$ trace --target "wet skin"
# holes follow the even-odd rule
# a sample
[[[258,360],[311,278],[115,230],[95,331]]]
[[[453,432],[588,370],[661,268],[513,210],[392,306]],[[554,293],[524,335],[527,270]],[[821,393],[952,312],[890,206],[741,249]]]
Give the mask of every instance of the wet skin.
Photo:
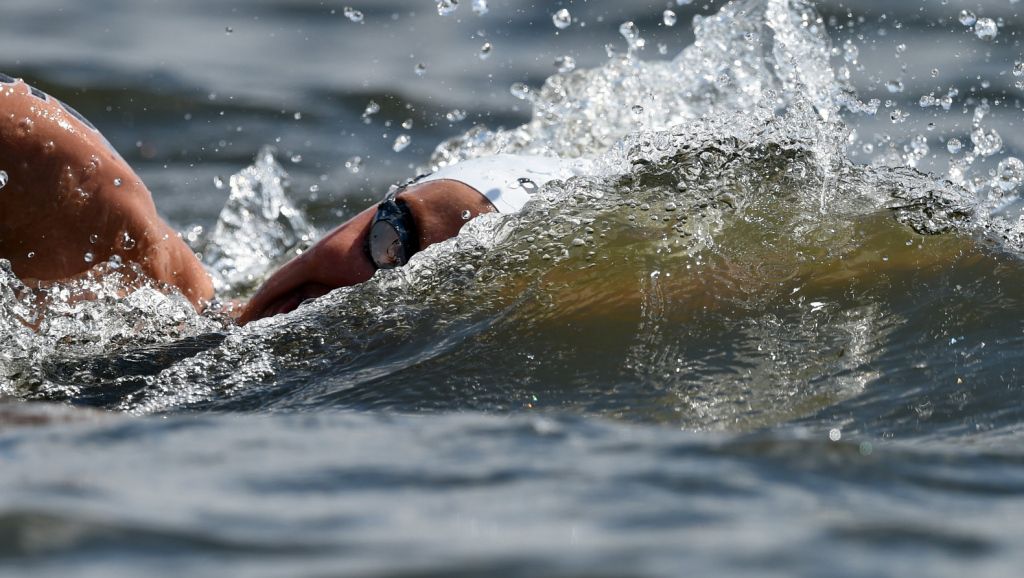
[[[365,210],[327,234],[307,251],[286,264],[267,280],[247,304],[239,320],[243,324],[258,319],[292,311],[305,300],[321,296],[338,287],[354,285],[370,279],[376,269],[366,250],[366,242],[376,210],[376,205]],[[468,220],[463,214],[469,210],[469,218],[495,210],[490,202],[474,189],[458,181],[440,180],[409,187],[395,197],[409,207],[415,224],[415,232],[421,248],[454,237]]]
[[[10,261],[14,272],[29,286],[74,277],[116,255],[126,262],[137,263],[148,277],[179,289],[199,310],[214,296],[211,280],[190,249],[158,215],[149,191],[128,164],[113,150],[99,132],[67,106],[21,82],[0,75],[0,169],[8,173],[8,182],[0,193],[0,257]]]
[[[14,272],[31,287],[78,276],[116,255],[125,262],[137,263],[149,278],[179,289],[200,312],[214,296],[210,277],[184,241],[158,216],[149,191],[136,174],[93,126],[68,106],[18,80],[0,74],[0,170],[6,171],[10,180],[0,193],[0,257],[10,261]],[[263,284],[238,316],[240,324],[291,311],[307,299],[319,297],[336,288],[368,281],[376,269],[364,248],[377,207],[373,205],[330,232],[306,252],[284,265]],[[410,208],[420,248],[454,237],[469,218],[495,210],[489,201],[475,190],[458,181],[440,180],[409,187],[396,197]]]

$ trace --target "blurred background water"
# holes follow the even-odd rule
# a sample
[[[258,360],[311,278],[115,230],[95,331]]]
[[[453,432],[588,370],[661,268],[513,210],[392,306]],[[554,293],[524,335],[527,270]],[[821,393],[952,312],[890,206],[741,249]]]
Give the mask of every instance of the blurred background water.
[[[1024,476],[1021,434],[1022,269],[1013,247],[982,240],[966,249],[954,240],[916,237],[909,227],[874,226],[886,260],[903,243],[947,256],[932,272],[868,270],[867,280],[820,290],[828,299],[793,305],[788,263],[763,263],[750,283],[779,274],[778,293],[765,288],[706,313],[670,310],[687,291],[664,280],[664,259],[623,251],[626,273],[645,272],[636,300],[598,295],[590,305],[560,298],[557,289],[529,289],[521,303],[495,312],[438,296],[441,290],[398,296],[373,286],[328,321],[287,322],[245,333],[215,328],[147,348],[50,356],[38,369],[42,380],[69,388],[61,394],[19,386],[0,410],[0,568],[4,575],[272,575],[473,576],[878,575],[1009,576],[1020,567]],[[6,0],[0,68],[70,103],[96,124],[149,184],[161,213],[179,229],[211,231],[228,196],[227,180],[271,144],[290,179],[289,195],[318,229],[325,230],[372,203],[392,183],[414,175],[440,143],[479,123],[511,129],[530,120],[531,104],[512,95],[513,82],[538,89],[567,55],[582,69],[600,66],[627,49],[619,25],[633,20],[645,37],[644,61],[669,61],[694,42],[691,19],[716,14],[724,3],[490,0],[483,15],[467,0],[440,16],[436,2],[113,0],[90,2]],[[848,114],[848,157],[859,164],[912,165],[937,177],[882,178],[849,171],[850,191],[948,179],[953,137],[971,149],[977,107],[986,104],[985,125],[1002,135],[998,153],[978,159],[970,170],[980,184],[1000,160],[1024,153],[1016,61],[1022,60],[1020,3],[1013,1],[816,2],[833,44],[832,63],[865,103],[878,98],[876,115]],[[617,263],[593,271],[571,259],[564,270],[543,270],[550,285],[613,284]],[[362,327],[375,314],[372,290],[412,312]],[[636,208],[598,211],[609,235],[629,238],[614,222]],[[996,39],[981,40],[963,10],[996,23]],[[838,247],[846,222],[837,218],[812,231]],[[724,254],[719,266],[771,260],[754,250]],[[784,212],[782,201],[748,213],[748,223]],[[756,157],[747,173],[768,178],[773,162]],[[953,89],[953,106],[921,106],[923,96],[946,97]],[[708,187],[728,188],[743,177],[711,175]],[[658,190],[659,180],[638,178],[630,193]],[[827,185],[810,177],[786,182],[801,191]],[[763,246],[813,254],[814,236],[804,244]],[[569,9],[573,25],[559,30],[551,14]],[[1015,190],[996,204],[1012,215]],[[561,302],[579,308],[565,314],[547,312]],[[685,159],[665,164],[666,173],[689,166]],[[667,27],[664,10],[675,11],[679,23]],[[979,201],[985,187],[963,183]]]

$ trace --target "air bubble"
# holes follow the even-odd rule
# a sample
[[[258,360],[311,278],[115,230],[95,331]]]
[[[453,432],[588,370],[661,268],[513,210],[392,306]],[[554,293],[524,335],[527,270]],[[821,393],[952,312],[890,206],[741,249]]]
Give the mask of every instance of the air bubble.
[[[356,23],[360,23],[364,21],[364,16],[362,12],[351,7],[347,6],[343,8],[343,15],[351,21]]]
[[[890,113],[890,119],[892,123],[901,123],[905,121],[909,116],[909,114],[897,108]]]
[[[493,47],[490,42],[485,42],[482,46],[479,51],[478,56],[481,60],[486,60],[490,55],[492,51]]]
[[[998,28],[995,22],[990,18],[980,18],[975,25],[975,34],[979,39],[987,41],[993,40],[998,34]]]
[[[437,3],[437,10],[439,15],[444,16],[448,15],[457,10],[458,6],[458,0],[439,0]]]
[[[962,150],[963,146],[961,141],[957,138],[950,138],[946,144],[947,150],[952,154],[957,154]]]
[[[392,148],[395,152],[399,152],[403,150],[408,147],[412,140],[410,136],[406,134],[403,134],[398,136],[395,140]]]
[[[561,30],[570,27],[572,20],[571,15],[567,9],[563,8],[552,14],[552,20],[555,27]]]
[[[675,12],[668,9],[663,12],[663,22],[665,26],[671,27],[675,25],[677,21],[677,16]]]

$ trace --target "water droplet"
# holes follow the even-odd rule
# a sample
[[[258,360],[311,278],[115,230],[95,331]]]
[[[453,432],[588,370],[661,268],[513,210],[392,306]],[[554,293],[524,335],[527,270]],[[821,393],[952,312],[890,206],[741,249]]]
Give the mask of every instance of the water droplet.
[[[439,15],[444,16],[448,15],[457,10],[458,6],[458,0],[439,0],[437,3],[437,10]]]
[[[896,123],[901,123],[905,121],[910,115],[898,108],[893,110],[890,114],[890,118],[891,122]]]
[[[464,220],[468,220],[470,219],[472,215],[471,211],[467,210],[464,210],[461,214],[461,218]]]
[[[123,232],[121,237],[120,242],[121,247],[125,250],[129,250],[133,249],[136,245],[135,239],[130,236],[127,232]]]
[[[225,185],[225,181],[223,177],[221,176],[215,176],[213,179],[213,183],[216,189],[223,189]]]
[[[8,173],[7,175],[6,171],[0,170],[0,189],[3,189],[7,184],[9,180]]]
[[[639,116],[643,114],[644,110],[643,106],[639,105],[634,105],[631,107],[631,111],[635,116]]]
[[[849,63],[853,64],[857,61],[859,54],[859,48],[849,39],[844,42],[844,60]]]
[[[27,254],[27,258],[30,259],[34,258],[36,254],[34,251],[29,251]]]
[[[640,38],[639,37],[639,30],[633,21],[626,21],[620,25],[619,32],[627,41],[630,47],[639,47]]]
[[[662,55],[666,55],[668,52],[668,46],[664,43],[658,43],[657,48],[659,54]]]
[[[366,119],[380,112],[380,106],[374,100],[370,100],[366,106],[362,115],[362,118]]]
[[[959,21],[962,25],[967,26],[974,25],[977,20],[976,15],[971,11],[964,9],[959,14]]]
[[[957,138],[950,138],[947,142],[947,150],[952,154],[956,154],[961,151],[963,146],[961,141]]]
[[[835,442],[840,441],[842,436],[841,430],[837,428],[831,428],[828,434],[829,441]]]
[[[490,55],[493,47],[490,42],[485,42],[480,49],[478,55],[481,60],[486,60]]]
[[[971,140],[975,146],[974,151],[983,156],[990,156],[996,153],[1002,148],[1003,142],[999,133],[994,130],[986,131],[983,128],[979,127],[973,130],[971,134]]]
[[[295,112],[293,115],[293,119],[296,120],[301,120],[302,118],[302,113],[300,112]]]
[[[98,234],[91,234],[89,238],[89,240],[90,244],[94,244],[98,241],[99,237]]]
[[[302,155],[298,153],[297,153],[290,156],[290,161],[295,164],[301,163],[303,159]]]
[[[559,29],[566,29],[571,25],[572,21],[571,15],[567,9],[563,8],[552,14],[552,20],[555,27]]]
[[[524,83],[518,82],[512,84],[510,88],[511,94],[516,98],[520,100],[526,100],[530,94],[530,90],[529,86]]]
[[[121,187],[123,183],[122,179],[120,178],[115,178],[113,181],[114,186],[117,187]]]
[[[83,258],[84,262],[88,263],[92,263],[95,259],[95,255],[91,252],[86,252]]]
[[[234,31],[232,27],[231,26],[227,26],[226,25],[225,30],[226,35],[229,35],[233,33]]]
[[[554,65],[559,73],[566,73],[570,72],[576,68],[576,64],[575,60],[572,56],[565,55],[555,58]]]
[[[683,6],[691,4],[692,0],[676,0],[676,4],[679,6]]]
[[[422,76],[426,74],[427,68],[424,63],[418,63],[414,68],[414,73],[418,76]]]
[[[460,122],[465,119],[467,114],[466,111],[458,109],[454,109],[451,111],[447,112],[445,116],[448,121],[453,123]]]
[[[351,7],[347,6],[343,9],[343,15],[351,21],[358,23],[363,22],[364,16],[362,12]]]
[[[399,152],[403,150],[408,147],[412,140],[410,136],[406,134],[403,134],[398,136],[395,140],[392,148],[395,152]]]
[[[350,173],[355,174],[359,172],[361,168],[363,160],[360,156],[354,156],[345,161],[345,167]]]
[[[896,51],[897,54],[901,54],[905,52],[907,48],[907,44],[902,43],[898,45],[897,44]]]
[[[990,18],[982,18],[977,20],[975,27],[975,34],[979,39],[987,41],[993,40],[998,34],[998,28],[995,22]]]
[[[895,79],[886,82],[886,89],[891,93],[898,93],[903,92],[904,88],[902,81]]]
[[[414,125],[412,118],[404,120],[401,125],[403,129],[408,130],[412,129]]]
[[[1020,61],[1015,61],[1012,71],[1014,77],[1024,77],[1024,62]]]
[[[472,11],[479,16],[483,16],[489,12],[487,0],[473,0],[472,5]]]
[[[1009,192],[1016,188],[1024,181],[1024,162],[1015,157],[1008,157],[999,162],[997,170],[996,179],[997,186],[1004,192]]]
[[[666,9],[663,14],[663,21],[664,25],[670,27],[675,25],[677,21],[677,16],[675,12],[669,9]]]
[[[919,100],[919,107],[926,108],[934,106],[938,106],[939,100],[932,95],[922,95]]]
[[[665,211],[670,212],[674,211],[678,208],[677,207],[676,203],[672,202],[668,202],[664,207]]]

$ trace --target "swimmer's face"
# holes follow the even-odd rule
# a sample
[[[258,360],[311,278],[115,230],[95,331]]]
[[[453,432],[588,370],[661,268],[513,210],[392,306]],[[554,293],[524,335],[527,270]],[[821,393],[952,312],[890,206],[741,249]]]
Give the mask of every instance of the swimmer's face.
[[[270,277],[251,299],[239,319],[241,323],[292,311],[305,301],[322,296],[339,287],[354,285],[368,280],[378,268],[371,259],[367,246],[378,205],[374,205],[329,233],[303,254],[288,263]],[[396,197],[410,209],[418,245],[420,249],[455,236],[467,221],[479,214],[494,211],[493,205],[471,187],[455,181],[439,180],[409,187]]]

